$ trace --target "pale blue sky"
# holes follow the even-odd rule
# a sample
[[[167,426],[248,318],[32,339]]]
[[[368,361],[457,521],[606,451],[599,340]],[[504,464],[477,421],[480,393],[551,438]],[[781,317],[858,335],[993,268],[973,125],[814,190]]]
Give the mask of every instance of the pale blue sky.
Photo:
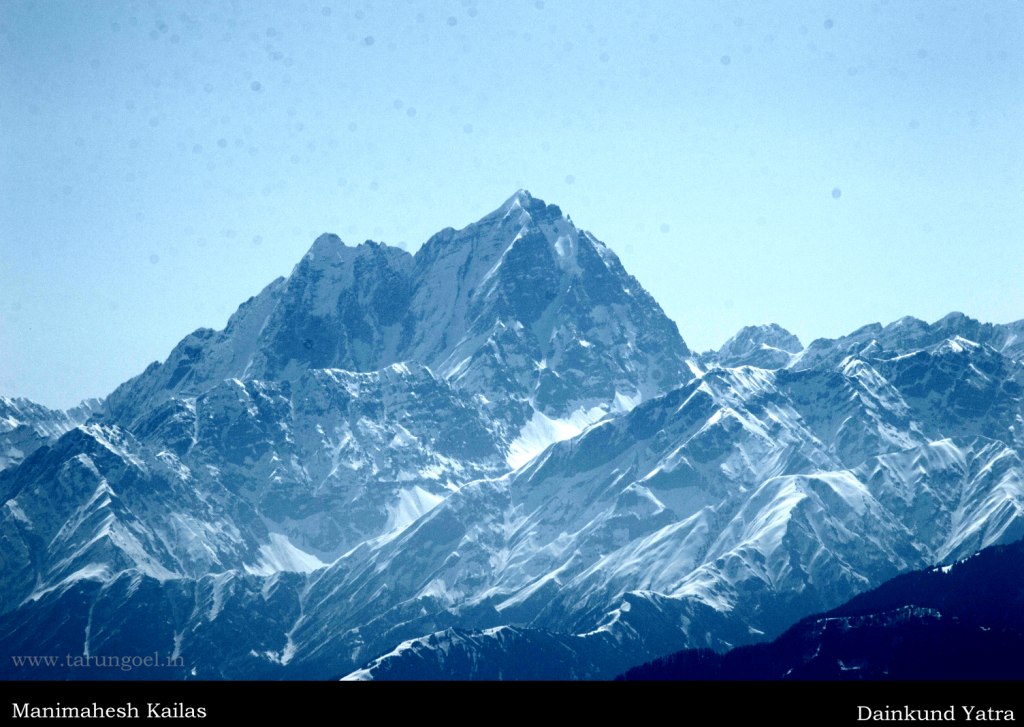
[[[716,347],[743,324],[777,321],[807,341],[910,314],[932,320],[955,308],[994,323],[1024,318],[1024,52],[1024,4],[1017,2],[564,2],[560,1],[226,2],[0,2],[0,392],[61,406],[108,392],[199,326],[220,328],[239,303],[291,268],[321,231],[334,231],[351,245],[370,238],[415,249],[437,229],[467,225],[522,187],[559,206],[618,252],[628,270],[659,300],[692,348]]]

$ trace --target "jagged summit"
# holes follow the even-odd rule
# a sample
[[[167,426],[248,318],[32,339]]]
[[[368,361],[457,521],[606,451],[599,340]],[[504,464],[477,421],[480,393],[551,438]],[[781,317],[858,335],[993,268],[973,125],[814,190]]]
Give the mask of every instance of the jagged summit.
[[[516,206],[524,208],[528,208],[536,202],[540,202],[543,206],[543,201],[535,199],[527,189],[519,189],[510,196],[496,211],[506,212]]]
[[[824,365],[836,365],[848,355],[857,354],[869,346],[873,356],[883,357],[932,347],[958,336],[971,342],[986,345],[1013,358],[1020,358],[1024,353],[1024,320],[1006,324],[983,323],[960,312],[952,312],[930,324],[913,316],[905,316],[887,325],[873,323],[862,327],[847,335],[834,339],[817,339],[792,361],[792,367],[801,369]]]
[[[803,347],[797,336],[775,323],[745,326],[725,343],[719,350],[719,354],[728,355],[749,351],[761,345],[767,345],[791,353],[798,353]]]
[[[199,395],[226,379],[295,381],[310,369],[324,368],[366,372],[404,360],[425,366],[455,389],[476,397],[502,429],[509,447],[524,436],[533,444],[514,447],[521,454],[578,431],[600,417],[671,389],[689,379],[688,350],[675,325],[605,244],[578,228],[556,207],[519,190],[496,210],[461,229],[446,228],[435,235],[414,254],[369,240],[353,248],[332,233],[321,234],[285,280],[276,282],[240,308],[224,331],[197,331],[179,344],[168,360],[119,388],[110,398],[109,408],[122,423],[134,420],[143,411],[168,398]]]
[[[519,189],[498,207],[464,229],[492,224],[496,226],[513,226],[527,227],[533,225],[553,224],[560,219],[570,223],[558,205],[549,204],[542,199],[533,196],[526,189]]]
[[[977,320],[972,318],[964,313],[959,311],[952,311],[944,316],[935,323],[937,325],[961,325],[967,323],[978,324]]]
[[[437,255],[432,249],[452,243],[461,244],[471,242],[480,236],[464,234],[468,232],[493,231],[505,228],[514,233],[503,238],[500,234],[493,242],[503,249],[520,233],[530,228],[554,224],[560,221],[574,229],[575,227],[558,205],[548,204],[543,200],[532,196],[528,190],[519,189],[498,207],[474,222],[460,229],[446,227],[427,240],[414,257],[430,259]],[[370,249],[382,248],[400,250],[383,242],[367,240],[357,245],[347,245],[337,234],[326,232],[317,237],[303,259],[328,260],[347,259],[351,252],[366,247]]]
[[[771,323],[762,325],[746,326],[725,342],[718,351],[709,351],[702,356],[702,360],[705,364],[726,367],[749,365],[770,369],[782,368],[788,365],[796,354],[803,350],[803,346],[796,336],[777,324]]]
[[[333,233],[323,233],[317,237],[307,252],[299,262],[306,261],[320,263],[330,263],[348,260],[385,250],[392,254],[411,257],[411,255],[400,248],[388,245],[384,243],[368,239],[357,245],[352,246],[347,244],[337,235]]]
[[[222,331],[202,329],[184,338],[167,358],[120,387],[78,427],[67,414],[0,398],[0,563],[0,646],[5,653],[174,653],[188,668],[158,678],[488,677],[605,678],[672,649],[736,645],[778,633],[802,615],[827,609],[903,570],[945,563],[1024,534],[1024,368],[1021,363],[1024,322],[994,327],[956,314],[930,324],[910,317],[802,348],[797,338],[776,324],[745,327],[698,368],[675,326],[605,244],[525,189],[476,223],[438,233],[414,255],[373,241],[350,247],[335,235],[321,235],[293,270],[241,305]],[[0,676],[80,679],[82,672],[18,670],[6,662]]]
[[[341,239],[338,235],[331,233],[323,233],[317,237],[303,258],[314,260],[323,257],[339,255],[342,249],[348,247]]]

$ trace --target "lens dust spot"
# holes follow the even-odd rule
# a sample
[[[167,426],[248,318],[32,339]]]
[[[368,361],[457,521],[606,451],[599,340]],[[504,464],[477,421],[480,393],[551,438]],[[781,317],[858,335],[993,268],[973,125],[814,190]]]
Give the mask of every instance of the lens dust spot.
[[[842,195],[842,191],[839,187],[834,187],[831,192],[832,199],[839,199]]]

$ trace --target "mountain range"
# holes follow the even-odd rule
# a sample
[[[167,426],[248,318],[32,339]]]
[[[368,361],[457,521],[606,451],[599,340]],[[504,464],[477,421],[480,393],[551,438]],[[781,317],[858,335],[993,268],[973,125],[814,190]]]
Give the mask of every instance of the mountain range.
[[[1024,541],[1004,546],[993,546],[956,563],[903,574],[829,612],[804,618],[771,643],[739,647],[723,655],[709,650],[687,650],[629,670],[624,680],[904,680],[1021,680],[1024,674],[1019,656],[1024,645]]]
[[[434,234],[414,255],[370,240],[354,248],[322,234],[292,271],[240,306],[223,331],[200,329],[104,399],[62,413],[19,399],[0,398],[0,644],[6,655],[166,653],[174,667],[84,674],[65,665],[0,667],[5,678],[597,679],[613,677],[643,662],[692,647],[719,651],[776,637],[806,615],[829,610],[903,572],[951,563],[1023,536],[1024,322],[993,326],[955,312],[932,324],[909,317],[807,345],[776,324],[746,327],[718,350],[697,354],[610,248],[553,206],[520,191],[475,224]]]

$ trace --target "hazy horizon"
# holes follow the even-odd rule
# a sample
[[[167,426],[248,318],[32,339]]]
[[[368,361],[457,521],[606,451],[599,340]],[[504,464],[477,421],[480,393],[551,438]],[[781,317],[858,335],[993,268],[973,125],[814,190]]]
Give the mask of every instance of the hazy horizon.
[[[0,9],[0,393],[63,407],[110,392],[198,327],[221,329],[237,305],[292,268],[321,232],[335,232],[349,245],[372,239],[413,251],[443,227],[462,228],[496,208],[519,187],[561,209],[609,246],[660,304],[695,352],[717,347],[744,325],[776,322],[807,342],[911,315],[931,322],[955,310],[994,324],[1024,319],[1024,190],[1020,120],[1024,115],[1024,7],[1019,3],[793,3],[781,8],[749,3],[406,2],[381,5],[324,1],[283,4],[10,2]]]

